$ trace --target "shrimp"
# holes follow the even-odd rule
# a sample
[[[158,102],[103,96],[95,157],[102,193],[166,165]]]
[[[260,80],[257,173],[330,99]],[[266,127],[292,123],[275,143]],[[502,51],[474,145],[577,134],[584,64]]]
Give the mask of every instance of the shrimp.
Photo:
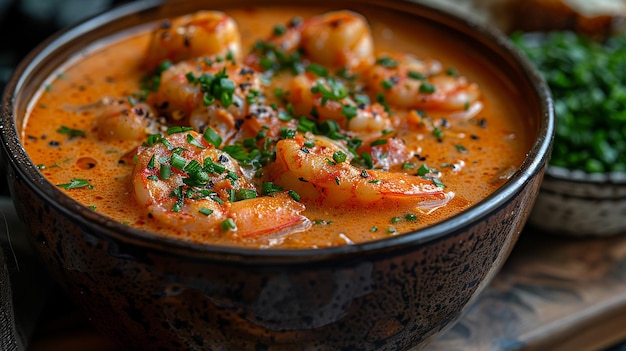
[[[379,133],[385,130],[390,130],[394,128],[392,120],[384,107],[378,103],[358,102],[349,93],[345,85],[339,79],[315,77],[312,73],[297,75],[290,82],[286,99],[292,106],[297,115],[310,115],[319,121],[332,120],[337,122],[339,126],[349,131],[363,134],[374,133]]]
[[[155,119],[155,114],[148,105],[142,103],[136,104],[132,104],[126,99],[112,100],[114,99],[105,99],[98,106],[100,110],[97,120],[97,135],[102,140],[132,140],[139,141],[144,139],[147,135],[156,133],[158,130],[158,124]]]
[[[435,60],[422,60],[410,54],[398,54],[394,55],[384,55],[377,59],[376,63],[363,71],[365,83],[373,96],[383,96],[386,102],[391,106],[404,109],[417,109],[453,111],[460,111],[470,109],[472,105],[479,104],[480,90],[477,84],[469,81],[466,77],[460,76],[454,72],[444,72],[441,63]]]
[[[152,72],[161,62],[168,60],[174,63],[194,57],[205,56],[220,56],[225,57],[229,55],[237,59],[241,53],[241,39],[237,24],[234,19],[219,11],[200,11],[193,14],[183,16],[161,22],[160,26],[152,32],[145,62],[146,68]]]
[[[365,18],[361,15],[351,11],[344,10],[331,12],[310,18],[303,27],[300,46],[310,60],[325,66],[338,69],[344,67],[353,68],[373,62],[373,39],[370,28]]]
[[[142,146],[138,151],[137,161],[133,173],[134,194],[137,201],[156,220],[169,227],[185,231],[213,235],[228,235],[245,239],[271,235],[285,235],[298,231],[306,230],[310,225],[310,221],[301,214],[305,209],[304,205],[296,201],[285,192],[279,192],[272,196],[258,196],[256,188],[246,180],[241,169],[235,160],[209,143],[197,132],[182,128],[182,132],[174,133],[156,140],[151,146]]]
[[[260,70],[268,70],[277,71],[285,69],[291,69],[297,73],[297,65],[303,63],[302,59],[312,62],[337,70],[345,68],[353,69],[373,62],[373,39],[369,25],[363,16],[351,11],[344,10],[331,12],[304,20],[297,18],[293,19],[285,26],[276,26],[270,38],[256,43],[254,51],[244,59],[246,63]]]
[[[443,187],[437,185],[431,180],[416,176],[399,173],[394,173],[376,170],[367,170],[358,168],[352,165],[349,155],[341,152],[341,148],[329,140],[320,137],[316,139],[313,147],[309,147],[311,142],[300,135],[292,139],[283,139],[276,144],[276,160],[270,167],[270,176],[275,184],[294,190],[305,200],[318,201],[327,206],[345,206],[369,207],[393,204],[414,204],[419,209],[421,203],[446,202],[453,197],[453,192],[445,193]]]
[[[230,139],[238,132],[238,128],[247,116],[259,114],[264,103],[260,81],[257,72],[245,66],[229,62],[214,62],[203,60],[190,60],[181,62],[166,69],[162,74],[158,90],[149,97],[150,102],[165,112],[170,118],[183,124],[192,126],[195,130],[203,132],[208,126],[214,129],[225,139]]]

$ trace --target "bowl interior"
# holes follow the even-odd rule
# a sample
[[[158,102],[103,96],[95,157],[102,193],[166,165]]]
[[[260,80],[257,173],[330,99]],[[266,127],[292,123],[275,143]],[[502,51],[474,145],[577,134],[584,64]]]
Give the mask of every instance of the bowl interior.
[[[85,226],[127,242],[193,256],[211,256],[236,260],[253,257],[263,260],[308,262],[312,260],[322,260],[333,254],[354,255],[370,250],[385,250],[427,242],[457,231],[464,226],[477,221],[521,191],[528,180],[542,172],[550,147],[554,126],[550,94],[542,79],[523,56],[519,54],[502,34],[441,11],[409,1],[390,2],[379,0],[357,1],[343,1],[339,7],[398,21],[415,27],[416,35],[422,35],[427,40],[429,31],[443,32],[450,45],[454,45],[471,57],[475,65],[489,66],[496,75],[520,97],[519,107],[527,110],[528,137],[533,140],[522,165],[501,188],[473,207],[436,225],[410,233],[382,240],[347,246],[312,250],[274,250],[268,251],[195,244],[171,239],[152,233],[134,229],[106,218],[77,203],[47,181],[29,158],[20,142],[20,136],[26,115],[33,97],[59,67],[105,44],[110,38],[161,19],[184,14],[208,7],[224,10],[262,4],[239,0],[209,2],[196,0],[183,1],[154,1],[132,2],[85,21],[52,37],[34,50],[17,69],[4,94],[1,132],[5,157],[14,175],[23,178],[38,193],[70,218]],[[322,10],[339,8],[334,1],[323,0],[293,4],[288,0],[263,0],[263,6],[313,6]]]

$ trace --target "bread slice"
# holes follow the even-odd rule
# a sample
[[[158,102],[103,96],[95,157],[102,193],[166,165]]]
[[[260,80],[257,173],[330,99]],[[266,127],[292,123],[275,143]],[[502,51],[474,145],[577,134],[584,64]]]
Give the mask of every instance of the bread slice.
[[[572,30],[595,37],[602,38],[610,35],[624,32],[626,28],[626,0],[511,0],[508,10],[511,15],[506,31],[518,30],[531,31],[562,30]]]

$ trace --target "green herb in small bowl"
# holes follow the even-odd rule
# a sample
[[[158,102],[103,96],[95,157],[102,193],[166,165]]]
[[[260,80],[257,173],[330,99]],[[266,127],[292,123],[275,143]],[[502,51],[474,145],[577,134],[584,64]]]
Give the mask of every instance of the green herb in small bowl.
[[[608,235],[626,233],[626,36],[614,36],[603,42],[593,40],[583,35],[567,31],[554,31],[542,33],[516,33],[511,36],[513,42],[534,64],[549,86],[553,97],[556,117],[556,131],[551,158],[541,189],[529,221],[531,225],[550,232],[577,236],[594,235]]]
[[[588,173],[619,172],[626,172],[626,36],[613,37],[602,43],[572,32],[555,31],[542,34],[533,33],[513,35],[512,40],[530,59],[536,66],[550,87],[554,100],[557,125],[553,151],[550,164],[570,169],[582,170]]]

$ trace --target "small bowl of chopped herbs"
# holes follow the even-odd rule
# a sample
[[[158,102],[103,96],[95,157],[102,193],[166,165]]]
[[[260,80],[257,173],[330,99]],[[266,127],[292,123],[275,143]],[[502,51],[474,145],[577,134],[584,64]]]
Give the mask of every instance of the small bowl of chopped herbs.
[[[535,65],[550,87],[554,103],[556,118],[556,131],[551,159],[528,224],[553,233],[581,236],[626,234],[626,35],[613,36],[601,42],[571,31],[551,31],[540,33],[514,33],[511,37],[512,41]]]

